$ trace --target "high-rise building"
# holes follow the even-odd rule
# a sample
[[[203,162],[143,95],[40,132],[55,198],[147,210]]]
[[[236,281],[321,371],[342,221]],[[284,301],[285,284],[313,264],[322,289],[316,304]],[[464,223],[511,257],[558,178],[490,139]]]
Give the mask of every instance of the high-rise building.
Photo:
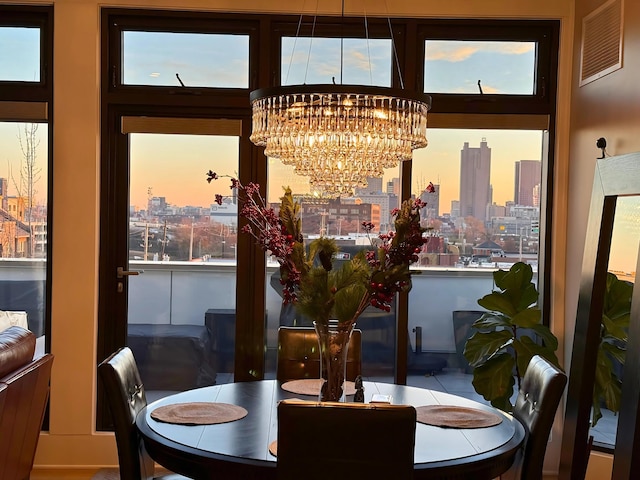
[[[461,154],[460,185],[460,217],[472,216],[483,221],[487,219],[487,208],[491,203],[490,169],[491,165],[491,150],[487,145],[486,138],[483,137],[479,147],[469,147],[469,142],[465,142]]]
[[[458,200],[452,200],[451,203],[451,207],[450,216],[455,219],[460,217],[460,201]]]
[[[367,187],[361,188],[356,188],[355,191],[356,196],[362,195],[373,194],[379,194],[384,192],[382,188],[383,184],[383,179],[380,177],[367,177],[367,183],[368,183]]]
[[[394,177],[388,182],[387,183],[387,194],[391,194],[399,196],[400,194],[400,179],[396,177]]]
[[[514,200],[516,204],[525,206],[539,206],[539,198],[538,205],[536,205],[536,197],[538,197],[538,191],[541,180],[541,161],[537,160],[522,160],[515,162],[515,173],[514,196]]]
[[[420,195],[420,199],[428,205],[425,208],[421,210],[421,217],[424,219],[435,219],[440,215],[439,210],[439,201],[440,185],[434,184],[434,192],[429,192],[425,189]]]

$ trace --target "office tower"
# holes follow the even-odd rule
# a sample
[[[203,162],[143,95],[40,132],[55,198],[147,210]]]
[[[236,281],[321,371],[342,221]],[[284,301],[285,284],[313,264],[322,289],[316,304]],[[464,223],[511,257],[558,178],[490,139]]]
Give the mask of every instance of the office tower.
[[[386,193],[391,195],[391,194],[399,196],[400,194],[400,179],[396,177],[387,182],[387,191]]]
[[[367,181],[368,185],[364,188],[355,188],[355,196],[370,194],[378,194],[383,193],[382,187],[383,185],[383,179],[380,177],[367,177]]]
[[[451,203],[451,207],[450,216],[453,218],[459,218],[460,216],[460,201],[458,200],[452,200]]]
[[[487,219],[487,207],[491,202],[490,172],[491,160],[491,150],[487,145],[486,138],[483,137],[479,147],[469,147],[469,143],[465,141],[461,154],[460,185],[460,217],[472,216],[483,221]]]
[[[515,173],[514,200],[516,204],[524,206],[539,206],[539,200],[538,191],[541,180],[541,162],[538,160],[522,160],[515,162]],[[536,197],[538,197],[537,201],[536,205]]]
[[[436,218],[440,215],[439,212],[439,201],[440,185],[434,184],[435,192],[429,192],[424,189],[420,195],[420,199],[428,205],[425,208],[421,210],[421,216],[423,219],[432,218]]]

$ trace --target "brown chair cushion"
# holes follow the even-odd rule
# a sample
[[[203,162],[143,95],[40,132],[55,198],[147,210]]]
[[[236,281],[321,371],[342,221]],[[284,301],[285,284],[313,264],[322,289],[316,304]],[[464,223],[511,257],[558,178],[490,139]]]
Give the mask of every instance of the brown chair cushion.
[[[283,381],[308,378],[320,378],[320,359],[317,335],[313,327],[280,327],[278,333],[278,348],[277,379]],[[355,328],[351,336],[347,353],[346,379],[352,381],[361,373],[361,357],[362,331]]]
[[[36,339],[34,334],[28,330],[18,326],[12,326],[0,333],[0,382],[6,376],[32,360],[35,352]]]
[[[284,400],[278,404],[278,433],[277,460],[278,480],[323,480],[330,478],[380,480],[385,479],[404,480],[413,479],[416,420],[416,411],[414,407],[405,405],[305,402],[298,400]]]

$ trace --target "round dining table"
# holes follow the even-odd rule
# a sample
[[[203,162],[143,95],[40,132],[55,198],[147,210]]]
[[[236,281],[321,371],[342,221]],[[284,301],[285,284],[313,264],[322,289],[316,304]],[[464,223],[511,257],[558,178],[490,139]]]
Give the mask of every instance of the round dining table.
[[[234,478],[246,480],[255,479],[276,479],[277,458],[270,453],[269,446],[277,437],[277,405],[280,400],[291,398],[314,400],[318,398],[288,392],[281,388],[282,382],[273,380],[215,385],[174,394],[151,403],[138,413],[136,424],[147,452],[159,464],[173,471],[194,479]],[[369,402],[374,394],[390,395],[393,403],[418,406],[429,405],[442,405],[473,408],[499,415],[502,420],[498,425],[481,428],[449,428],[416,423],[414,470],[415,479],[439,479],[470,478],[478,480],[495,478],[510,468],[525,437],[524,428],[515,418],[499,410],[459,396],[421,388],[376,382],[364,382],[365,402]],[[206,425],[182,425],[157,421],[150,414],[159,407],[173,403],[212,402],[236,405],[246,409],[247,415],[236,421]]]

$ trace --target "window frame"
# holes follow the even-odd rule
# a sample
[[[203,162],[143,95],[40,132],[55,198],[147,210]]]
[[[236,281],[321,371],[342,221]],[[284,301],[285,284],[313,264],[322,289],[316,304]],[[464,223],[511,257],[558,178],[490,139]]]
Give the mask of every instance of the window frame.
[[[470,23],[466,20],[441,20],[432,24],[419,26],[417,34],[418,55],[422,60],[422,68],[417,70],[417,84],[422,92],[424,88],[425,42],[429,40],[486,41],[524,41],[536,43],[536,49],[534,75],[534,95],[495,94],[471,94],[437,93],[425,92],[432,96],[432,113],[484,114],[488,113],[501,114],[537,114],[552,115],[556,100],[558,51],[559,45],[559,22],[552,20],[488,20],[480,24]]]
[[[298,31],[301,15],[277,15],[104,8],[102,17],[103,33],[102,90],[103,112],[114,106],[138,107],[156,105],[160,108],[179,108],[189,111],[209,105],[221,112],[248,112],[250,107],[248,100],[249,91],[280,85],[282,36],[310,35],[311,27],[309,21]],[[550,261],[555,112],[560,20],[436,19],[371,17],[367,19],[368,36],[372,38],[392,38],[396,51],[392,58],[392,87],[421,91],[424,80],[424,44],[427,39],[538,41],[535,95],[432,94],[433,100],[430,125],[457,124],[470,128],[483,126],[484,117],[494,123],[518,121],[516,128],[548,128],[548,155],[543,160],[543,183],[544,207],[540,208],[542,226],[539,263],[543,273],[539,278],[543,316],[547,324],[550,310],[548,280]],[[210,33],[250,33],[249,62],[251,75],[248,89],[237,89],[123,85],[119,73],[122,57],[120,32],[124,29]],[[264,354],[262,349],[248,346],[264,344],[265,332],[263,311],[238,300],[238,320],[235,350],[245,352],[236,356],[236,381],[256,379],[264,375]],[[365,38],[365,19],[361,17],[315,16],[314,37]],[[397,367],[395,379],[397,383],[407,383],[407,343],[408,296],[400,295],[398,306]],[[266,160],[260,148],[250,145],[250,154],[241,160],[239,176],[242,182],[252,181],[264,186],[267,180]],[[240,236],[238,258],[246,261],[252,272],[264,269],[264,254],[245,236]],[[259,275],[245,278],[238,272],[238,291],[265,292],[264,279]],[[411,160],[401,166],[401,200],[411,195]],[[103,160],[110,150],[105,145],[114,126],[105,121],[103,132]],[[257,300],[265,293],[256,293]],[[100,335],[107,333],[102,326]]]
[[[34,6],[0,5],[0,27],[34,27],[40,29],[40,81],[10,81],[0,79],[0,101],[51,102],[53,89],[53,6]]]
[[[44,323],[43,328],[45,352],[51,352],[51,306],[53,250],[52,241],[54,228],[52,223],[53,213],[53,69],[53,36],[54,14],[53,5],[44,6],[10,5],[0,5],[0,26],[23,27],[40,27],[40,82],[0,81],[0,121],[23,123],[45,123],[47,130],[47,212],[46,229],[47,235],[46,248],[47,252],[45,274]],[[47,404],[41,429],[46,432],[49,428],[49,405]]]

